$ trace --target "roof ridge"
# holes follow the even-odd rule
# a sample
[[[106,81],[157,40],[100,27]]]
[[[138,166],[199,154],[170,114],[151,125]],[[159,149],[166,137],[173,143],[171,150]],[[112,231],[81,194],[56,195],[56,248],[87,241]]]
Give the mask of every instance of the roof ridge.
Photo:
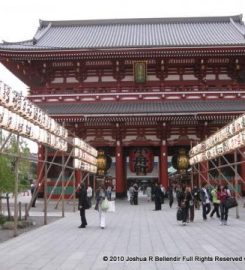
[[[230,21],[232,24],[241,35],[245,38],[245,31],[241,31],[243,30],[239,28],[236,24],[232,18],[230,18]]]
[[[132,18],[110,19],[105,19],[77,20],[72,20],[54,21],[50,21],[40,20],[40,28],[48,26],[51,23],[53,27],[54,26],[63,26],[86,25],[94,25],[123,24],[139,24],[150,23],[154,24],[161,23],[185,23],[218,22],[230,22],[230,18],[237,22],[242,23],[242,14],[238,15],[232,16],[214,16],[192,17],[177,17],[155,18]]]
[[[33,45],[35,45],[47,32],[50,28],[52,24],[51,21],[41,33],[40,34],[41,28],[39,29],[40,31],[37,31],[33,39]]]

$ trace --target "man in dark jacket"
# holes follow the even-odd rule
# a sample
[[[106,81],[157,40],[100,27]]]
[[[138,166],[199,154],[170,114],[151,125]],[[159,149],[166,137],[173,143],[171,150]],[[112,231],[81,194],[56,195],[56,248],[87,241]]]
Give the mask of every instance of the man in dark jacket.
[[[81,225],[77,228],[85,228],[87,224],[85,213],[85,210],[88,209],[89,205],[88,206],[88,201],[86,188],[84,184],[81,184],[80,187],[79,191],[77,192],[78,202],[78,209],[80,212],[81,221]]]
[[[155,211],[161,210],[162,199],[164,195],[158,183],[155,183],[154,193],[155,197],[154,195],[155,205]]]

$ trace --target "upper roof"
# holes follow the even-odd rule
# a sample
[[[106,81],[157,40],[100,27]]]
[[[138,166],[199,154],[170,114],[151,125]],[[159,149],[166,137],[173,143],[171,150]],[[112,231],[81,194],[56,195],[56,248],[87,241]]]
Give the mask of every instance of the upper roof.
[[[160,18],[140,19],[122,19],[100,20],[66,21],[40,21],[40,25],[35,35],[31,40],[19,42],[4,42],[0,44],[0,50],[54,50],[103,49],[112,48],[116,49],[120,48],[177,47],[223,46],[245,45],[245,27],[242,19],[242,15],[237,16],[207,17]]]

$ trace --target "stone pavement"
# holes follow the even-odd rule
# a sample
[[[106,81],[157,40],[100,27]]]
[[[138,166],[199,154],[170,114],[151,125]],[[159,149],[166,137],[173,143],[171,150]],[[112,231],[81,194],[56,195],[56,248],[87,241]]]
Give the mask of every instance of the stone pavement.
[[[189,269],[200,270],[208,269],[219,270],[228,270],[245,269],[245,209],[240,207],[241,219],[235,219],[235,212],[233,208],[229,222],[229,226],[220,226],[220,222],[215,218],[202,222],[201,211],[195,211],[195,222],[184,226],[176,221],[176,204],[171,210],[165,202],[162,211],[153,211],[153,202],[148,203],[144,197],[141,197],[138,206],[130,206],[127,201],[116,201],[116,213],[107,213],[107,227],[103,230],[99,228],[98,212],[93,209],[86,211],[88,224],[87,229],[78,229],[79,221],[79,213],[68,212],[65,217],[45,226],[36,229],[0,244],[0,270],[22,270],[33,269],[52,270],[56,269],[69,270],[119,270],[123,269],[142,270],[164,269],[169,270],[185,270]],[[232,259],[242,259],[242,262],[217,261],[217,259],[227,258]]]

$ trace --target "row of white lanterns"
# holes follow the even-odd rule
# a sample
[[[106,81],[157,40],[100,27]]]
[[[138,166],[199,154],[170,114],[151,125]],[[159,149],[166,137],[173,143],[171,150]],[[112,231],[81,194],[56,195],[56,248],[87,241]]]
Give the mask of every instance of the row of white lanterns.
[[[58,150],[65,151],[67,151],[67,142],[60,137],[58,137],[44,129],[43,129],[36,125],[25,119],[21,116],[17,114],[12,112],[5,108],[1,106],[0,107],[0,128],[1,128],[14,133],[19,134],[24,137],[28,138],[38,143],[41,143]]]
[[[95,157],[97,157],[98,153],[98,151],[94,148],[88,144],[84,141],[79,138],[75,137],[77,138],[73,138],[73,144],[75,147],[80,149]]]
[[[222,128],[217,132],[209,137],[209,138],[195,146],[191,149],[189,153],[190,157],[192,157],[209,149],[233,136],[239,132],[245,130],[245,114],[239,117],[231,123]]]
[[[73,162],[74,168],[79,169],[93,173],[96,173],[97,171],[97,159],[98,151],[94,148],[79,138],[75,137],[77,138],[73,138],[74,152],[74,160]]]
[[[76,169],[80,169],[84,171],[90,172],[95,174],[97,171],[97,166],[92,164],[90,164],[79,159],[75,158],[74,157],[73,164],[74,168]]]
[[[208,149],[208,150],[191,157],[189,161],[191,165],[216,158],[222,155],[226,154],[239,148],[245,146],[245,131],[242,131],[237,134],[219,144],[216,145]]]
[[[63,139],[67,139],[68,135],[68,131],[63,127],[59,124],[46,113],[26,98],[19,93],[13,90],[6,84],[0,81],[0,105],[13,112],[21,116],[25,119],[45,130]]]
[[[95,165],[97,164],[97,158],[87,153],[79,148],[75,147],[74,150],[74,157],[82,160],[88,163]]]
[[[36,142],[44,144],[61,151],[67,151],[68,145],[67,143],[68,139],[68,130],[63,127],[54,120],[48,116],[49,115],[35,105],[25,97],[13,90],[7,85],[0,81],[0,127],[8,131],[19,134]],[[74,150],[74,168],[94,173],[97,173],[97,150],[92,147],[79,138],[74,138],[72,142],[75,147]]]

